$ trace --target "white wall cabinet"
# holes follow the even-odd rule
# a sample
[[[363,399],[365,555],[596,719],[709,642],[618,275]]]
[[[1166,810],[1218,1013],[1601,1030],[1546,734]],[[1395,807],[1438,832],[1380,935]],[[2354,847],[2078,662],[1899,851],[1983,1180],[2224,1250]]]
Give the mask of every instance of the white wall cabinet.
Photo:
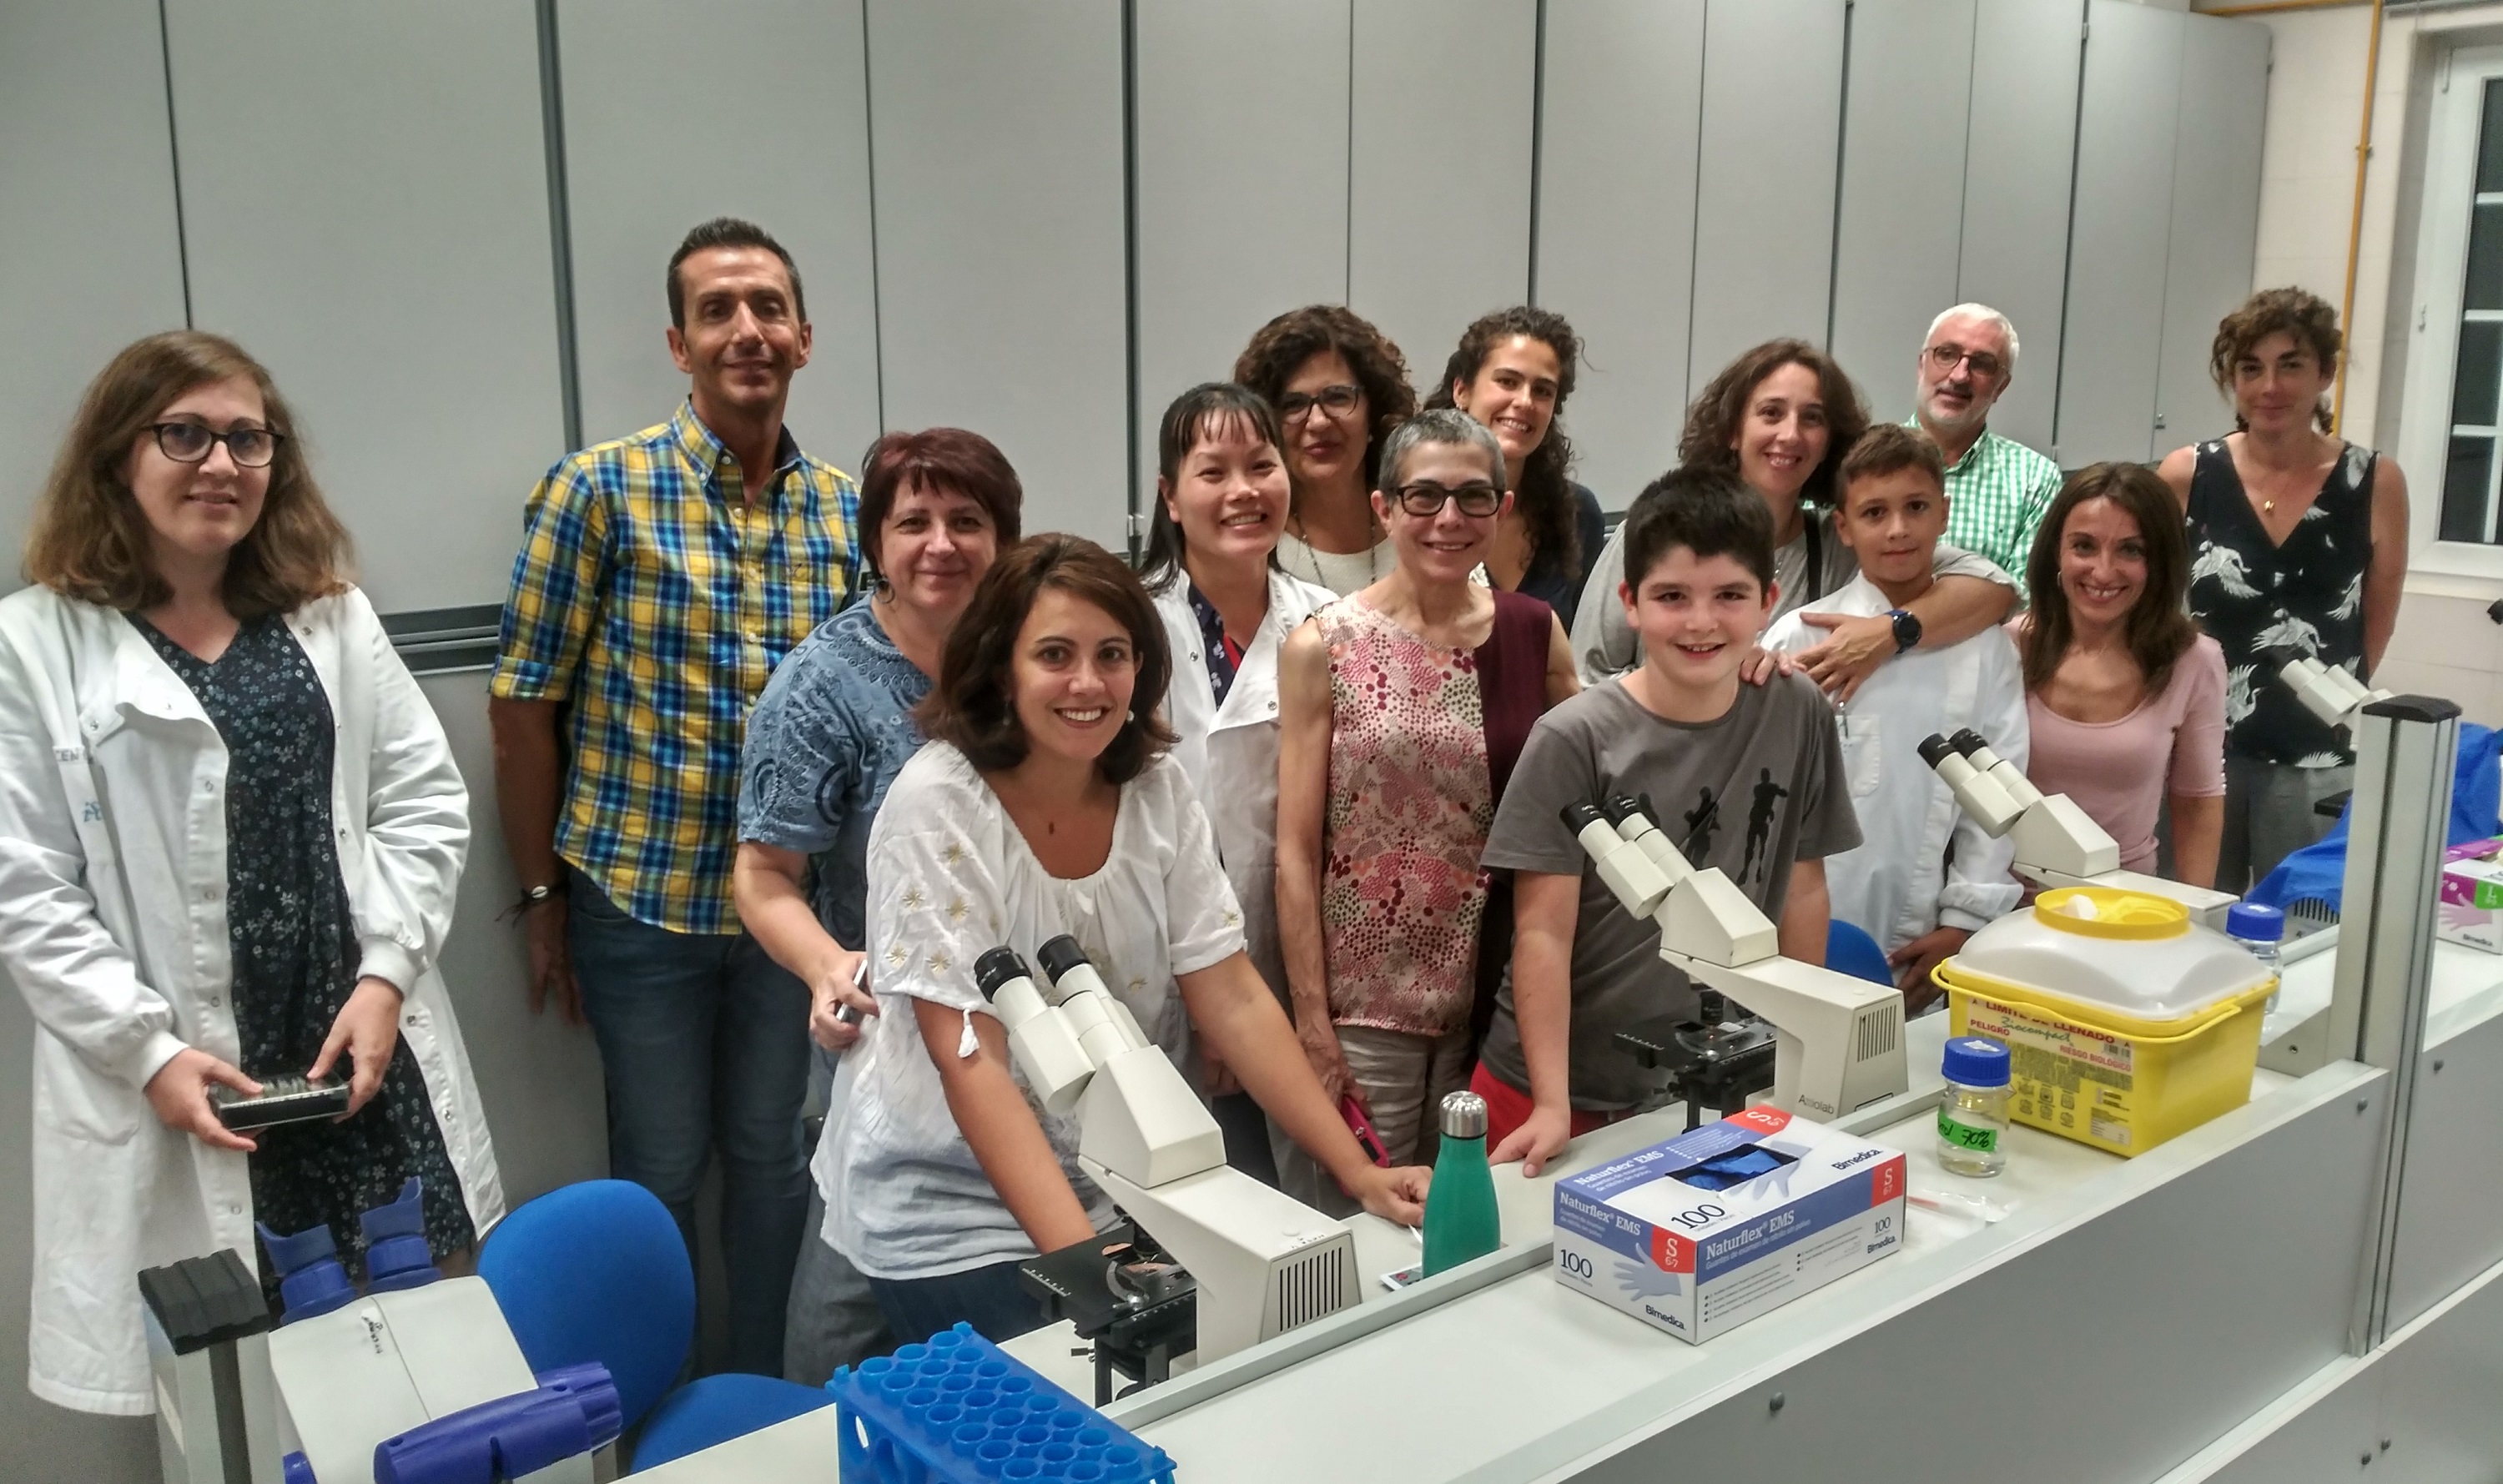
[[[433,0],[422,6],[338,6],[316,0],[166,0],[164,10],[193,324],[232,334],[265,362],[297,411],[318,479],[363,552],[360,580],[385,611],[494,602],[503,596],[529,486],[565,449],[536,30],[531,9],[496,0]]]
[[[1578,475],[1608,510],[1623,510],[1647,482],[1673,464],[1688,390],[1688,356],[1695,279],[1697,184],[1704,70],[1705,0],[1549,0],[1534,299],[1573,321],[1588,361],[1564,415],[1579,455]]]
[[[585,441],[612,439],[666,420],[688,391],[667,350],[666,264],[691,226],[720,215],[742,217],[766,227],[795,257],[813,332],[812,361],[794,378],[786,419],[804,449],[857,476],[859,456],[879,431],[877,319],[868,149],[869,111],[861,0],[714,0],[706,22],[740,38],[736,99],[707,97],[733,77],[694,58],[682,0],[564,0],[558,14],[577,379]],[[655,106],[674,96],[687,106]]]
[[[1118,0],[1064,0],[1008,7],[969,0],[868,0],[881,374],[887,426],[963,425],[990,436],[1020,473],[1027,531],[1071,530],[1119,548],[1125,539],[1129,408],[1121,12]]]

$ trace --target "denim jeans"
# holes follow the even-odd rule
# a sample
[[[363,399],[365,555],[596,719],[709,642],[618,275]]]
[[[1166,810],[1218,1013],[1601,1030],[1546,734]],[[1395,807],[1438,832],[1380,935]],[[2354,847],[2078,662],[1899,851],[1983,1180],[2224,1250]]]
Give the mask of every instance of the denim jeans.
[[[995,1345],[1042,1327],[1044,1320],[1040,1300],[1024,1291],[1017,1276],[1019,1261],[1011,1260],[957,1273],[924,1279],[895,1280],[868,1277],[867,1282],[896,1339],[906,1343],[923,1341],[962,1320]]]
[[[611,1175],[645,1186],[669,1207],[695,1260],[695,1198],[711,1154],[718,1147],[724,1175],[721,1245],[728,1288],[728,1369],[774,1375],[782,1371],[786,1303],[806,1218],[807,1192],[801,1115],[809,1068],[806,989],[746,934],[698,935],[675,932],[634,920],[577,870],[570,884],[569,947],[583,1003],[603,1060]]]

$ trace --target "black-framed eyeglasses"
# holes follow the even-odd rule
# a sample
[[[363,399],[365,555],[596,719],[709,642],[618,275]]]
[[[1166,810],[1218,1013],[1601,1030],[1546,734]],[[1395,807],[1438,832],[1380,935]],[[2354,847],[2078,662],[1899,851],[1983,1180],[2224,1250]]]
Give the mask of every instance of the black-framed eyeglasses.
[[[1960,361],[1968,364],[1976,376],[1996,380],[2005,368],[2002,360],[1991,353],[1968,350],[1951,344],[1941,344],[1928,349],[1927,354],[1932,364],[1941,373],[1951,373]]]
[[[150,425],[157,446],[166,458],[187,464],[204,462],[217,443],[224,443],[235,465],[247,468],[266,467],[273,461],[277,446],[284,436],[266,428],[237,427],[222,434],[198,423],[184,422],[166,422]]]
[[[1334,420],[1344,420],[1353,414],[1363,396],[1359,387],[1342,384],[1325,387],[1317,394],[1290,392],[1282,395],[1276,404],[1282,422],[1294,422],[1306,421],[1317,406]]]
[[[1455,503],[1463,517],[1484,518],[1496,514],[1501,505],[1502,491],[1488,484],[1475,484],[1455,488],[1421,482],[1400,487],[1396,491],[1397,504],[1410,516],[1426,520],[1439,515],[1447,502]]]

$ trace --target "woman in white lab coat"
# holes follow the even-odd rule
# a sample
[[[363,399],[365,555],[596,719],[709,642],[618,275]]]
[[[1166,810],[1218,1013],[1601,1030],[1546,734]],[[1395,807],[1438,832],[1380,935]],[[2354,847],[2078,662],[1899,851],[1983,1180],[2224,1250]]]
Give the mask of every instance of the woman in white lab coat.
[[[256,1261],[255,1217],[285,1232],[326,1221],[353,1265],[362,1261],[356,1217],[412,1174],[427,1178],[426,1233],[438,1256],[466,1249],[502,1212],[493,1152],[446,991],[435,973],[467,841],[466,794],[440,726],[364,597],[340,577],[348,541],[313,484],[288,410],[261,366],[222,337],[176,331],[131,345],[91,385],[37,510],[25,560],[32,586],[0,601],[0,961],[35,1015],[34,1271],[28,1386],[72,1409],[141,1416],[154,1408],[136,1272],[225,1247]],[[217,1120],[212,1088],[258,1092],[257,1077],[335,1071],[351,1084],[349,1116],[235,1135]]]
[[[1160,426],[1158,494],[1142,576],[1164,622],[1175,660],[1165,719],[1178,737],[1172,751],[1210,817],[1221,863],[1242,908],[1247,953],[1284,1005],[1287,986],[1277,929],[1274,884],[1279,731],[1278,658],[1285,636],[1335,594],[1279,569],[1274,558],[1290,503],[1282,429],[1268,401],[1240,385],[1211,382],[1190,389],[1169,406]],[[1211,1059],[1206,1090],[1227,1133],[1229,1162],[1275,1184],[1278,1169],[1270,1145],[1282,1140],[1225,1067]]]

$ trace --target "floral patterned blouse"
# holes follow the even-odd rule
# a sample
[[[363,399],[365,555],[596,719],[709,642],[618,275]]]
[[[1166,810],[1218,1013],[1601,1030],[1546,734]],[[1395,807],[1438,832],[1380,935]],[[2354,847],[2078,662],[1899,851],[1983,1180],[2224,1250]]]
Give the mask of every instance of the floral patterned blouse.
[[[1370,606],[1359,594],[1326,606],[1315,615],[1329,659],[1332,727],[1320,894],[1324,955],[1333,1022],[1430,1036],[1444,1035],[1468,1025],[1481,923],[1487,907],[1488,879],[1479,862],[1495,812],[1476,652],[1431,645]]]

